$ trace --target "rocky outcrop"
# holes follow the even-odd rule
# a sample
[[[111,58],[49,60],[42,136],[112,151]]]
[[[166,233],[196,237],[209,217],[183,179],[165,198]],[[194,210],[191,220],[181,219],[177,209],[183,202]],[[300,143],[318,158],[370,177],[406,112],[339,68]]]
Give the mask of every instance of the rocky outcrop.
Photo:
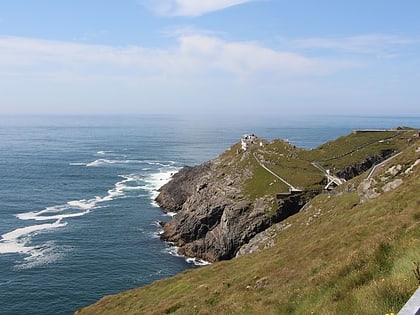
[[[392,150],[382,150],[380,154],[374,155],[365,159],[363,162],[354,164],[346,167],[343,169],[336,172],[335,172],[338,177],[341,178],[348,180],[357,176],[369,169],[376,164],[377,164],[385,160],[393,154],[395,152]]]
[[[377,198],[380,194],[380,193],[377,187],[376,188],[377,182],[374,178],[369,178],[371,179],[366,179],[361,182],[357,188],[357,190],[360,200],[362,203],[367,201],[371,199]]]
[[[179,211],[187,199],[196,191],[200,189],[199,182],[204,176],[210,172],[210,161],[194,167],[186,166],[172,176],[172,180],[159,189],[159,194],[156,199],[156,202],[164,209],[174,211]]]
[[[233,258],[241,246],[245,244],[258,233],[263,231],[274,223],[278,222],[299,211],[306,201],[307,195],[292,195],[277,201],[273,196],[266,196],[252,201],[241,193],[246,180],[252,176],[252,171],[247,168],[238,168],[234,161],[229,162],[219,157],[219,158],[195,167],[185,167],[178,173],[174,175],[172,180],[160,189],[160,193],[156,200],[160,206],[177,213],[170,222],[163,223],[162,239],[179,246],[179,253],[187,256],[200,258],[211,262]],[[245,153],[243,158],[248,158]]]
[[[396,189],[403,184],[404,180],[404,176],[410,175],[414,172],[414,168],[420,165],[420,159],[416,159],[412,164],[405,165],[405,169],[401,164],[392,165],[384,172],[379,177],[379,179],[372,178],[364,179],[358,186],[357,190],[360,200],[362,203],[375,198],[379,197],[382,193],[386,193]],[[420,153],[417,150],[416,153]]]
[[[277,236],[280,232],[289,228],[293,225],[289,223],[279,223],[270,227],[264,231],[258,234],[254,237],[246,244],[243,245],[239,250],[236,255],[237,257],[253,253],[272,247],[276,244],[276,240]]]

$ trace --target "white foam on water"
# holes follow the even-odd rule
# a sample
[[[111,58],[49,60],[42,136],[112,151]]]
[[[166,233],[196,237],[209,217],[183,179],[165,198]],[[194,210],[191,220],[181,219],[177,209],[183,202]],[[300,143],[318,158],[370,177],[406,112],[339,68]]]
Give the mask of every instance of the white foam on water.
[[[98,159],[94,161],[86,164],[87,167],[96,167],[106,164],[112,164],[116,163],[111,160],[105,159]]]
[[[18,268],[28,268],[53,262],[61,258],[66,251],[64,246],[56,246],[52,240],[40,245],[35,246],[31,245],[33,236],[46,231],[63,227],[69,223],[62,221],[65,219],[79,217],[86,215],[94,209],[102,207],[100,204],[118,198],[124,197],[126,190],[134,188],[138,189],[138,187],[128,187],[127,183],[138,180],[139,176],[135,174],[125,175],[120,177],[124,179],[115,184],[114,188],[108,190],[107,195],[102,197],[97,196],[90,199],[72,200],[64,204],[48,207],[39,211],[31,211],[17,214],[16,217],[22,220],[45,221],[56,220],[52,223],[47,223],[37,224],[19,228],[7,233],[3,234],[0,239],[0,254],[23,254],[28,256],[24,258],[23,263],[16,266]]]
[[[192,257],[186,257],[182,255],[179,254],[179,247],[171,245],[166,248],[165,249],[164,251],[175,257],[183,257],[187,263],[193,264],[197,266],[203,266],[210,265],[211,263],[207,261],[198,258]]]
[[[99,151],[97,151],[96,154],[99,155],[105,155],[109,153],[111,153],[114,151],[101,150]]]
[[[144,179],[145,185],[141,188],[149,192],[151,200],[151,204],[156,207],[159,207],[155,200],[159,193],[159,189],[165,184],[170,181],[172,177],[180,168],[178,167],[166,165],[160,169],[159,172],[150,174],[147,178]]]
[[[15,266],[16,269],[20,270],[24,269],[28,269],[42,265],[53,263],[62,258],[71,248],[70,246],[57,246],[54,241],[49,241],[39,246],[34,247],[31,251],[29,256],[25,257],[23,262]]]
[[[161,235],[162,231],[156,231],[158,232],[153,232],[148,234],[149,237],[155,239],[160,239],[161,237]]]
[[[197,258],[186,258],[186,261],[187,263],[191,263],[197,266],[203,266],[210,265],[211,263],[207,261]]]
[[[68,164],[71,166],[86,166],[86,163],[80,162],[72,162]]]
[[[116,159],[110,160],[112,159],[104,159],[102,158],[86,164],[87,167],[98,167],[103,165],[116,164],[135,164],[144,163],[144,161],[138,160],[126,159],[122,160]]]
[[[33,236],[47,230],[54,229],[66,226],[68,222],[61,222],[61,220],[58,220],[53,223],[48,223],[35,225],[19,228],[7,233],[1,235],[0,244],[0,254],[6,254],[15,253],[28,254],[32,257],[36,252],[35,247],[27,245],[30,243],[32,236]]]
[[[175,257],[185,257],[181,255],[178,252],[179,248],[178,246],[170,245],[164,249],[164,253],[165,252]]]
[[[71,200],[63,204],[47,207],[38,211],[32,211],[16,214],[17,219],[28,221],[31,220],[36,222],[45,221],[48,222],[17,228],[10,232],[1,235],[0,242],[0,254],[21,254],[26,255],[21,264],[17,264],[16,268],[29,268],[53,262],[62,257],[66,251],[66,247],[57,245],[52,241],[47,241],[40,245],[35,246],[32,238],[38,234],[43,233],[66,226],[68,223],[63,221],[66,219],[81,217],[91,212],[92,210],[103,207],[102,203],[108,202],[118,198],[122,198],[139,195],[136,191],[143,190],[149,195],[155,205],[154,200],[158,194],[158,189],[170,180],[173,174],[177,172],[179,168],[175,166],[175,162],[144,161],[136,160],[114,160],[102,158],[89,163],[73,162],[69,165],[78,166],[96,166],[116,164],[144,163],[154,166],[149,169],[158,169],[156,173],[152,173],[146,177],[142,174],[119,175],[123,179],[114,184],[113,188],[108,190],[106,196],[96,196],[90,199]],[[97,154],[104,155],[109,151],[98,151]],[[158,233],[155,237],[161,237]]]
[[[16,217],[22,220],[33,220],[37,221],[54,220],[60,220],[62,219],[79,217],[87,214],[95,207],[97,203],[104,198],[97,197],[89,200],[76,200],[67,202],[66,204],[49,207],[39,211],[32,211],[24,213],[17,214]]]
[[[125,179],[121,181],[116,183],[114,188],[109,190],[108,191],[108,196],[104,199],[111,200],[115,198],[125,196],[125,193],[128,192],[142,189],[142,186],[133,186],[132,182],[133,183],[137,184],[142,180],[139,175],[135,174],[131,174],[127,175],[121,175],[119,176]],[[130,183],[132,184],[127,184]]]

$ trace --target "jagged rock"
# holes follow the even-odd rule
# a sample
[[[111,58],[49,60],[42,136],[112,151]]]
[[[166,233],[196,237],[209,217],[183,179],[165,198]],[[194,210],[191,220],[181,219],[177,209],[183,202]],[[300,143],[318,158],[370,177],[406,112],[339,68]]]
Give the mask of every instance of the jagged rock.
[[[407,175],[412,173],[414,168],[418,165],[420,165],[420,159],[417,159],[410,167],[405,170],[405,174]]]
[[[395,180],[384,185],[382,188],[383,191],[386,192],[393,190],[399,187],[403,182],[403,180],[399,178],[395,179]]]
[[[293,225],[289,223],[277,223],[264,231],[254,236],[248,243],[243,245],[236,254],[236,258],[237,257],[257,252],[263,249],[269,248],[275,245],[275,240],[277,236],[280,232],[289,228]]]
[[[400,165],[395,165],[391,167],[387,170],[386,174],[387,173],[391,175],[391,176],[395,176],[402,170],[402,166]]]
[[[205,175],[209,172],[210,163],[204,163],[200,165],[193,167],[186,166],[172,176],[172,180],[159,189],[159,194],[155,201],[164,209],[174,211],[180,210],[187,199],[198,187],[204,187],[205,183],[200,183]]]
[[[361,203],[365,202],[368,200],[378,197],[381,194],[376,190],[375,186],[377,183],[375,179],[373,178],[369,178],[371,179],[366,179],[361,182],[358,187],[357,190],[360,200]]]

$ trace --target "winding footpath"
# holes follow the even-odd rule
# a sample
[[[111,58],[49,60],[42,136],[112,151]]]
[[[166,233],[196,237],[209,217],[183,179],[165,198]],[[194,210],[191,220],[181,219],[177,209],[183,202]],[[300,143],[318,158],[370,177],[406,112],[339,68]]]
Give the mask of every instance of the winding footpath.
[[[296,192],[301,191],[301,190],[295,187],[289,183],[284,179],[268,168],[258,159],[255,152],[254,151],[253,156],[254,158],[260,166],[277,178],[289,187],[290,191],[294,191]]]

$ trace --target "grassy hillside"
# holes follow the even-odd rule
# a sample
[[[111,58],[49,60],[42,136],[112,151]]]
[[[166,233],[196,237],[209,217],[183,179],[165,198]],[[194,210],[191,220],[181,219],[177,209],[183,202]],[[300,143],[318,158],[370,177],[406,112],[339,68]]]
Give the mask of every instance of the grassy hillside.
[[[363,174],[340,186],[336,191],[318,195],[299,213],[286,220],[290,227],[280,232],[275,238],[275,246],[256,253],[185,272],[174,277],[156,282],[148,286],[101,299],[95,304],[81,310],[76,314],[280,314],[384,314],[398,311],[420,284],[415,274],[415,263],[420,262],[420,165],[413,166],[420,155],[417,149],[420,145],[420,140],[409,140],[398,134],[390,145],[397,146],[411,142],[410,146],[400,155],[388,163],[375,177],[375,189],[381,195],[361,203],[357,189],[367,174]],[[342,159],[349,150],[342,150],[338,142],[333,142],[315,150],[307,151],[296,150],[296,156],[305,161],[327,159],[338,152]],[[270,149],[263,152],[264,158],[281,171],[282,159],[291,159],[283,155],[277,160],[271,154],[281,143],[272,143]],[[396,179],[403,181],[394,189],[384,192],[385,183],[393,183]],[[380,138],[363,147],[369,150],[379,142]],[[305,181],[295,176],[284,173],[290,180]],[[400,170],[395,174],[388,170],[394,165]],[[361,141],[356,147],[364,146],[367,141]],[[308,164],[302,163],[303,167],[309,168]],[[270,184],[273,179],[269,179],[266,184]]]
[[[282,140],[276,140],[266,143],[263,147],[257,146],[252,147],[244,156],[236,154],[240,144],[235,145],[220,156],[227,166],[227,172],[237,167],[248,169],[254,174],[245,184],[244,194],[249,196],[251,200],[268,195],[274,195],[281,192],[287,192],[289,187],[260,167],[255,159],[254,155],[270,169],[283,178],[292,185],[306,191],[314,191],[321,192],[326,183],[326,179],[323,173],[310,163],[316,162],[324,168],[336,171],[351,165],[360,164],[370,157],[386,152],[399,152],[416,139],[416,131],[409,129],[404,130],[354,133],[326,143],[312,150],[304,150]]]

